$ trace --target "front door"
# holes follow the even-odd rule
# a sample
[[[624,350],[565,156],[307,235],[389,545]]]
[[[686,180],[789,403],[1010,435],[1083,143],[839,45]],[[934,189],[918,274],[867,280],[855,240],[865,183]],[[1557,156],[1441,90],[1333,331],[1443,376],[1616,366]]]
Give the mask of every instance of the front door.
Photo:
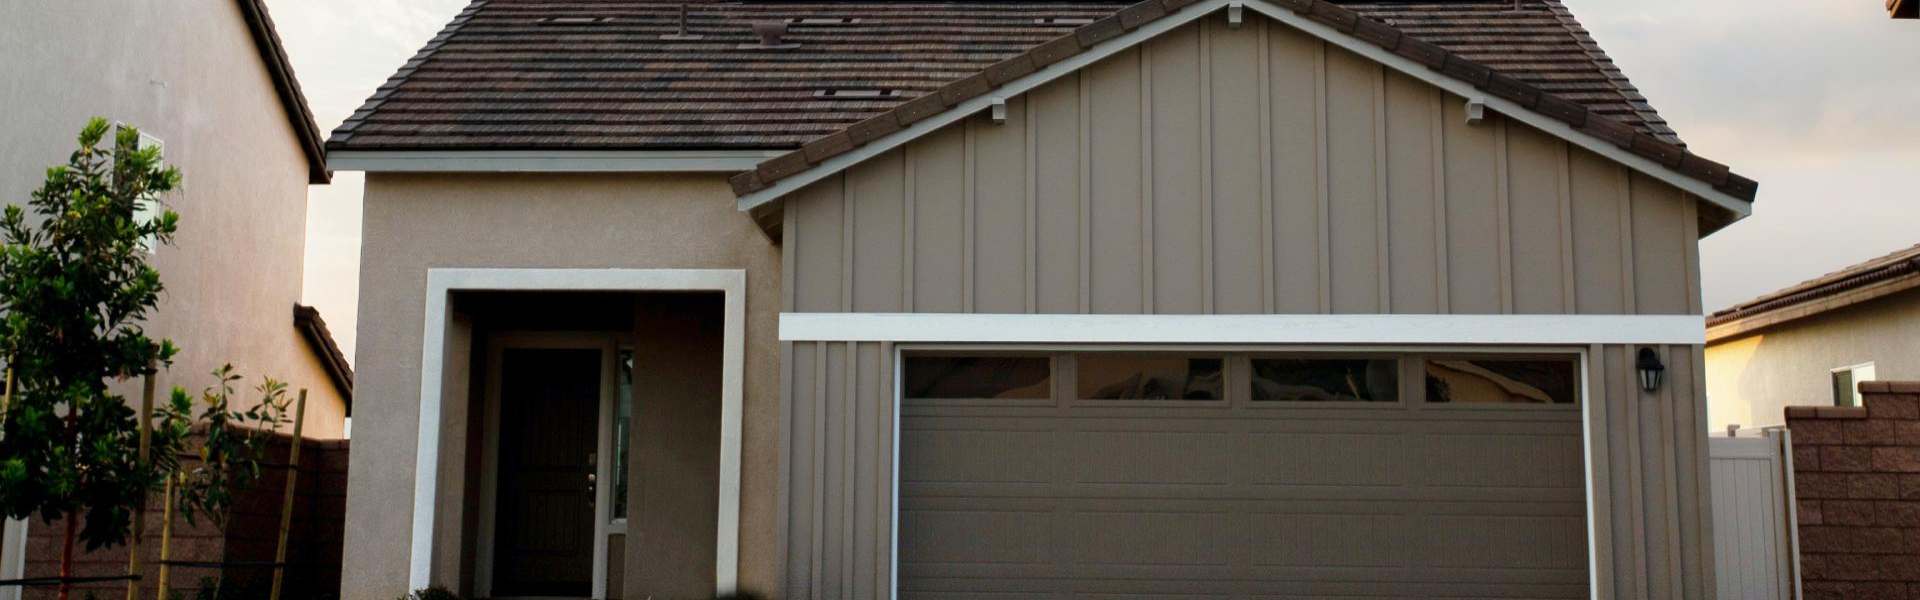
[[[591,594],[594,572],[596,433],[601,399],[602,350],[596,349],[507,348],[500,356],[498,476],[492,592],[495,597],[532,596],[587,597]]]

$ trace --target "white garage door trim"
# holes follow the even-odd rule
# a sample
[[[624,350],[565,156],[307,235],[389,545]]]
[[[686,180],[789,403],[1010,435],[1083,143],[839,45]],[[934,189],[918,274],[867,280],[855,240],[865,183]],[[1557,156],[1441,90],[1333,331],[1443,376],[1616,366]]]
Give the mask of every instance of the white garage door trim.
[[[1640,344],[1704,345],[1705,319],[1699,315],[1139,315],[830,313],[781,313],[779,338],[783,341],[831,341],[999,343],[1328,344],[1539,345]]]
[[[1449,345],[1389,345],[1350,343],[1344,346],[1258,344],[1253,350],[1296,353],[1334,353],[1351,351],[1495,354],[1563,354],[1577,357],[1580,381],[1581,442],[1587,537],[1587,560],[1590,598],[1600,600],[1600,554],[1596,538],[1595,492],[1596,480],[1592,457],[1593,412],[1599,405],[1593,401],[1590,355],[1600,350],[1600,345],[1557,345],[1548,347],[1517,345],[1463,345],[1456,342]],[[896,343],[892,349],[891,469],[888,598],[898,599],[899,595],[901,421],[903,398],[904,362],[908,353],[918,352],[964,350],[973,351],[1021,351],[1045,350],[1112,351],[1117,348],[1071,344],[1051,346],[990,341],[976,344],[957,340],[943,340],[948,343]],[[1142,343],[1125,345],[1124,350],[1182,350],[1208,349],[1203,341],[1201,346]],[[782,340],[786,339],[787,314],[782,314]],[[1249,344],[1237,344],[1231,348],[1243,351],[1250,349]],[[1189,320],[1218,317],[1182,316]],[[928,315],[933,317],[972,316],[977,315]],[[1047,332],[1042,331],[1035,335],[1043,337]]]

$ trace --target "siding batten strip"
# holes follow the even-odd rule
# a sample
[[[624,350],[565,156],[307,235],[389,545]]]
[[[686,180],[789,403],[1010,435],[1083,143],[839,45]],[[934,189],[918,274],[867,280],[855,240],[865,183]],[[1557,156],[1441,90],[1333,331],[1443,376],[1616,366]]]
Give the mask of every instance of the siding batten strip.
[[[846,173],[836,175],[839,191],[835,198],[840,203],[842,220],[841,226],[840,259],[841,279],[839,307],[842,312],[852,312],[854,305],[854,266],[855,220],[856,204],[853,200]]]
[[[1567,314],[1578,313],[1576,278],[1576,265],[1574,245],[1574,231],[1572,202],[1571,145],[1559,140],[1555,145],[1558,153],[1555,160],[1557,169],[1556,179],[1560,232],[1560,242],[1562,286],[1562,311]]]
[[[1674,405],[1679,401],[1679,383],[1671,381],[1664,385],[1658,399],[1659,405],[1659,434],[1660,454],[1657,458],[1661,465],[1660,500],[1666,508],[1662,525],[1666,533],[1662,538],[1666,547],[1665,555],[1667,566],[1666,597],[1683,598],[1685,573],[1682,558],[1682,545],[1680,523],[1680,514],[1685,507],[1680,500],[1679,480],[1680,476],[1678,449],[1679,423]],[[1674,365],[1670,346],[1655,346],[1663,364]]]
[[[857,421],[860,410],[858,369],[859,355],[859,342],[847,342],[846,347],[845,381],[840,401],[843,405],[842,434],[842,507],[841,596],[846,599],[855,596],[856,536],[858,528],[855,524],[857,503],[856,496],[856,482],[858,478],[857,451],[860,436]]]
[[[913,152],[913,145],[906,145],[902,149],[903,188],[904,199],[903,206],[903,260],[902,311],[911,313],[915,308],[915,245],[917,190],[915,178],[915,158]]]
[[[1154,233],[1155,207],[1154,203],[1153,118],[1152,71],[1151,54],[1156,44],[1150,41],[1140,45],[1136,57],[1140,86],[1140,132],[1141,138],[1140,201],[1139,207],[1141,234],[1140,264],[1142,313],[1151,314],[1155,312],[1155,287],[1154,274],[1155,246]]]
[[[1623,312],[1627,314],[1638,314],[1637,295],[1632,204],[1633,200],[1633,180],[1631,172],[1624,168],[1616,166],[1613,170],[1621,176],[1619,211],[1621,237],[1619,241],[1620,248]]]
[[[1210,314],[1215,312],[1215,291],[1214,190],[1215,165],[1213,159],[1213,111],[1212,69],[1213,57],[1211,41],[1212,20],[1200,20],[1199,25],[1199,73],[1200,161],[1201,174],[1200,178],[1202,266],[1202,312]]]
[[[1514,297],[1511,220],[1509,195],[1510,191],[1509,146],[1507,120],[1503,117],[1494,120],[1494,133],[1495,149],[1494,153],[1496,218],[1499,294],[1501,313],[1514,313]]]
[[[1646,512],[1647,495],[1644,474],[1643,439],[1642,392],[1638,389],[1637,376],[1632,367],[1636,346],[1623,346],[1619,359],[1620,383],[1624,392],[1626,417],[1624,422],[1627,435],[1628,467],[1627,471],[1631,540],[1630,550],[1635,571],[1633,597],[1647,598],[1652,588],[1648,579],[1650,571],[1646,530]]]
[[[1446,189],[1445,112],[1446,93],[1436,92],[1432,94],[1431,113],[1430,142],[1432,148],[1433,198],[1435,242],[1433,258],[1435,263],[1436,283],[1436,312],[1446,314],[1451,312],[1450,303],[1448,247],[1450,243],[1450,233],[1447,225],[1448,199]]]
[[[1026,310],[1030,313],[1038,313],[1038,250],[1037,175],[1038,170],[1036,120],[1030,94],[1017,99],[1023,116],[1024,158],[1024,228],[1026,283]]]
[[[1090,79],[1083,74],[1075,74],[1078,85],[1078,161],[1077,165],[1079,177],[1078,198],[1079,287],[1078,294],[1079,312],[1083,314],[1091,313],[1091,189],[1092,185],[1091,132],[1091,100]]]
[[[1593,598],[1615,598],[1613,514],[1610,437],[1612,430],[1608,418],[1611,402],[1608,398],[1605,347],[1595,343],[1588,348],[1585,379],[1588,386],[1585,411],[1589,420],[1586,430],[1588,449],[1590,540]]]
[[[1317,270],[1320,313],[1330,313],[1332,309],[1331,288],[1331,265],[1330,218],[1331,202],[1328,128],[1328,95],[1326,42],[1315,43],[1315,55],[1313,59],[1314,81],[1314,120],[1316,176],[1318,242],[1319,250]]]
[[[1375,228],[1376,245],[1377,310],[1383,313],[1395,312],[1392,306],[1391,283],[1390,227],[1388,173],[1388,150],[1386,79],[1387,73],[1384,66],[1376,64],[1374,77],[1372,77],[1374,106],[1373,119]]]
[[[1273,175],[1272,90],[1270,32],[1273,24],[1263,22],[1257,33],[1258,47],[1256,61],[1258,72],[1259,137],[1261,245],[1260,276],[1263,312],[1270,313],[1276,311],[1276,281],[1274,259],[1275,248]]]
[[[976,155],[979,150],[977,127],[978,118],[968,118],[963,123],[963,169],[962,190],[963,212],[962,219],[961,312],[972,313],[975,305],[976,235],[976,197],[978,192]]]
[[[823,594],[822,586],[825,518],[825,486],[827,479],[824,475],[827,405],[827,378],[830,342],[814,343],[814,378],[813,413],[814,434],[809,452],[813,475],[811,517],[811,548],[809,560],[809,589],[812,600],[822,600]]]

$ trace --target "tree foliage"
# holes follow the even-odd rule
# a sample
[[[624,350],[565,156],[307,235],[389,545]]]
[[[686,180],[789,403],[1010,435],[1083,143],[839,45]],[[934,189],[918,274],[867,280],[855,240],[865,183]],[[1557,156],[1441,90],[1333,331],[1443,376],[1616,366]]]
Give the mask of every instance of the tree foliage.
[[[146,374],[169,363],[176,350],[169,341],[149,338],[141,326],[163,291],[158,271],[147,261],[147,243],[170,244],[179,219],[171,209],[140,219],[142,203],[157,202],[180,183],[180,172],[163,164],[157,149],[140,149],[137,131],[120,127],[102,149],[111,128],[103,119],[93,119],[79,133],[79,147],[64,166],[52,167],[26,207],[8,205],[0,222],[0,314],[0,352],[14,368],[15,390],[0,419],[0,511],[13,518],[85,516],[80,537],[89,550],[124,542],[130,527],[131,511],[163,478],[165,460],[143,465],[137,457],[139,419],[124,397],[113,392],[112,383]],[[153,456],[169,456],[179,440],[156,433]]]
[[[260,461],[266,454],[270,433],[288,420],[283,417],[289,404],[286,384],[267,377],[254,390],[261,398],[244,409],[233,409],[234,385],[242,379],[228,364],[212,372],[217,382],[200,394],[201,411],[197,418],[193,413],[194,401],[183,388],[174,388],[167,406],[156,412],[161,427],[174,439],[185,438],[196,428],[201,435],[191,452],[198,460],[173,470],[178,479],[174,492],[180,514],[193,524],[199,518],[207,518],[217,529],[224,531],[237,495],[257,483],[262,475]]]

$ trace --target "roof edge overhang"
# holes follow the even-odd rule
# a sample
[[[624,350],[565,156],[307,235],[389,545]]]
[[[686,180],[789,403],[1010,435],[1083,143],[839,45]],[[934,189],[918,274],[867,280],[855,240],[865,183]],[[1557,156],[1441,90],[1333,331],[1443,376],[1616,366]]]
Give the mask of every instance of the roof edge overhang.
[[[277,96],[306,159],[309,184],[326,184],[331,182],[331,173],[327,167],[324,139],[295,76],[290,62],[263,0],[236,0],[257,49],[273,83]]]
[[[344,171],[411,173],[585,173],[610,172],[694,172],[731,173],[753,169],[759,162],[784,154],[786,150],[571,150],[527,149],[523,150],[335,150],[327,158],[329,168]]]
[[[1769,294],[1735,307],[1710,315],[1707,320],[1707,344],[1713,344],[1739,338],[1773,327],[1920,288],[1920,257],[1901,261],[1810,286],[1804,285]]]
[[[336,391],[342,398],[350,415],[353,402],[353,370],[346,356],[335,340],[316,308],[295,303],[293,313],[294,324],[316,359],[321,363]]]
[[[1717,218],[1703,218],[1702,236],[1750,215],[1757,183],[1732,173],[1728,168],[1604,117],[1591,114],[1585,107],[1551,95],[1341,7],[1322,0],[1146,0],[1059,39],[1078,38],[1086,49],[995,87],[990,85],[994,70],[1044,52],[1052,42],[923,96],[937,102],[958,90],[988,88],[861,144],[848,137],[867,122],[808,143],[805,147],[772,159],[734,177],[738,210],[759,215],[772,211],[774,201],[838,172],[991,107],[996,101],[1019,95],[1200,18],[1228,8],[1248,9],[1456,95],[1483,102],[1487,108],[1671,185],[1723,211]],[[882,114],[874,119],[906,119],[926,111],[918,99]],[[1544,102],[1555,116],[1536,110]],[[1479,78],[1477,82],[1462,78],[1462,73]],[[1084,44],[1090,37],[1103,40],[1093,44]],[[1163,7],[1182,4],[1172,12]],[[1164,16],[1140,17],[1161,12]]]

